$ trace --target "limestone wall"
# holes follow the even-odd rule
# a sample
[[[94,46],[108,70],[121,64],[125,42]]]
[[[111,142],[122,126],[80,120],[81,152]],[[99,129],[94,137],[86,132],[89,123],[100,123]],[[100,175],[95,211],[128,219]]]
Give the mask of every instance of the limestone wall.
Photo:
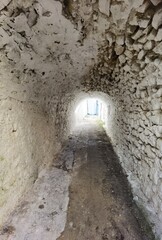
[[[135,1],[132,4],[128,1],[120,1],[120,3],[115,3],[110,4],[106,13],[104,8],[100,4],[100,11],[108,17],[110,21],[110,27],[106,35],[106,41],[101,48],[98,57],[99,61],[91,71],[90,79],[86,79],[82,82],[86,89],[103,91],[111,96],[115,104],[115,116],[108,131],[121,162],[131,184],[135,199],[154,227],[154,230],[157,236],[162,237],[162,231],[161,225],[162,219],[162,201],[161,194],[162,172],[161,158],[162,156],[162,98],[162,71],[161,50],[162,33],[161,28],[162,10],[162,6],[159,1]],[[111,1],[104,1],[106,5]]]
[[[9,213],[13,210],[23,193],[28,190],[38,177],[40,171],[51,163],[55,154],[58,152],[59,147],[53,137],[54,133],[54,129],[52,129],[52,125],[49,118],[35,105],[8,97],[0,101],[0,131],[1,135],[0,140],[0,225],[4,222]]]
[[[17,202],[23,191],[29,187],[36,178],[41,167],[50,163],[61,142],[66,139],[73,124],[73,111],[77,103],[89,92],[101,92],[110,96],[112,109],[108,117],[108,130],[123,167],[127,174],[133,190],[135,199],[141,206],[151,222],[155,223],[154,230],[158,236],[162,236],[161,228],[162,216],[161,186],[162,170],[161,162],[162,152],[162,63],[161,55],[162,51],[162,6],[160,0],[114,1],[109,0],[89,1],[82,0],[54,1],[49,0],[43,1],[2,0],[0,4],[0,117],[1,138],[0,143],[0,160],[2,192],[1,204],[2,218],[7,215]]]
[[[92,54],[88,54],[86,62],[87,48],[91,48],[91,42],[88,40],[86,46],[81,46],[79,41],[80,37],[80,33],[71,22],[62,15],[62,4],[58,1],[42,1],[2,0],[0,4],[0,105],[0,173],[1,177],[0,182],[0,225],[5,221],[7,216],[15,207],[23,193],[29,189],[38,176],[41,169],[48,166],[53,160],[61,144],[66,138],[69,132],[68,126],[66,123],[68,98],[66,97],[67,93],[75,89],[76,85],[80,85],[79,80],[90,67],[85,65],[97,51],[95,46]],[[79,54],[80,60],[77,59]]]
[[[119,92],[118,97],[120,104],[117,105],[118,112],[116,114],[112,136],[118,155],[125,170],[126,171],[133,190],[135,199],[147,215],[151,222],[155,224],[154,229],[158,235],[162,234],[161,230],[162,214],[161,216],[162,205],[161,192],[162,170],[161,159],[162,155],[161,120],[161,87],[162,79],[158,83],[157,81],[160,64],[157,69],[157,77],[152,74],[145,77],[134,88],[134,92],[127,89],[127,86]],[[122,86],[125,79],[129,86],[133,85],[136,79],[131,79],[130,76],[121,70],[120,76],[121,82]],[[137,76],[138,82],[141,78]],[[150,71],[151,66],[147,68]],[[154,78],[154,83],[151,83]]]

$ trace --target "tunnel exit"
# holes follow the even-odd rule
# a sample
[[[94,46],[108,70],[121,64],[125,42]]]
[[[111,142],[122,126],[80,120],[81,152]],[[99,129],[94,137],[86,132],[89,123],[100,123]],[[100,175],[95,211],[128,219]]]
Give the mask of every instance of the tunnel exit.
[[[82,100],[78,105],[75,110],[75,113],[76,123],[80,123],[81,121],[88,120],[100,120],[104,123],[105,123],[108,116],[108,106],[101,100],[97,98],[87,98],[83,100]]]
[[[96,115],[97,117],[99,108],[98,100],[96,99],[88,99],[87,102],[87,115]]]

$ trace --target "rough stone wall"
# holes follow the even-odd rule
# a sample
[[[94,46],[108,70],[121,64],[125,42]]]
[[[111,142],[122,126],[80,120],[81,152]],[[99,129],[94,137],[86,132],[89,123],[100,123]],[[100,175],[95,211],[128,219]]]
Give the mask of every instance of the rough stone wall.
[[[0,226],[5,220],[9,213],[13,210],[23,193],[28,190],[36,179],[41,169],[49,165],[53,160],[55,155],[59,149],[61,143],[67,136],[69,132],[68,125],[66,124],[68,96],[76,87],[80,86],[80,80],[84,74],[88,72],[89,68],[92,63],[91,58],[97,55],[97,44],[92,45],[92,33],[82,46],[82,34],[79,29],[69,20],[62,15],[62,6],[60,2],[56,1],[41,1],[3,0],[0,4],[0,106],[0,173],[1,177],[0,182]]]
[[[97,65],[91,70],[90,79],[86,79],[82,82],[86,89],[103,91],[109,94],[114,100],[116,112],[112,125],[112,129],[108,129],[123,167],[127,174],[132,187],[135,199],[150,220],[154,225],[154,230],[157,236],[162,236],[161,224],[162,220],[162,204],[161,191],[162,167],[161,163],[162,151],[162,121],[162,74],[161,70],[162,64],[161,56],[162,52],[162,33],[161,29],[162,9],[161,1],[134,1],[134,3],[127,1],[112,2],[109,8],[110,10],[107,15],[110,20],[110,30],[106,33],[107,43],[102,46],[98,56],[99,61]]]
[[[131,78],[129,74],[121,69],[120,72],[120,82],[119,86],[124,84],[124,80],[128,84],[118,95],[120,102],[117,107],[116,117],[117,121],[114,123],[116,126],[112,137],[116,146],[117,152],[120,157],[122,164],[128,175],[128,178],[132,186],[135,198],[140,205],[145,211],[151,220],[155,225],[154,229],[159,236],[162,234],[161,229],[161,223],[162,219],[161,212],[162,207],[161,190],[161,177],[162,179],[161,170],[162,143],[161,132],[161,93],[162,79],[159,78],[161,65],[159,61],[157,66],[154,62],[150,61],[140,73],[135,78]],[[126,66],[131,68],[131,64]],[[126,87],[130,85],[130,90]],[[144,73],[143,77],[140,76]]]
[[[134,192],[134,197],[148,215],[151,222],[155,223],[154,229],[157,235],[162,236],[160,224],[162,220],[161,181],[162,128],[161,98],[162,94],[162,62],[161,58],[162,50],[162,6],[160,0],[112,1],[111,0],[85,1],[62,0],[58,1],[51,0],[43,1],[2,0],[0,4],[0,64],[1,68],[0,77],[0,107],[2,113],[6,112],[2,118],[1,125],[2,132],[1,145],[2,154],[0,165],[4,165],[2,173],[12,183],[12,171],[7,170],[12,162],[17,163],[19,174],[25,174],[21,177],[22,187],[17,194],[16,202],[25,188],[29,186],[39,171],[39,166],[43,166],[43,162],[50,162],[56,146],[68,136],[72,124],[71,111],[81,92],[97,91],[105,93],[111,97],[115,111],[115,116],[111,122],[111,114],[109,118],[110,122],[108,130],[121,161],[123,167],[127,173]],[[11,192],[11,199],[19,185],[18,177],[13,188],[11,184],[5,194],[5,199]],[[4,207],[4,215],[10,211],[11,202],[7,201],[8,207]],[[45,161],[45,152],[49,154]],[[15,111],[10,110],[10,104]],[[32,153],[35,157],[33,161]]]
[[[14,208],[18,202],[19,199],[25,191],[27,191],[37,178],[41,170],[46,167],[52,162],[54,155],[59,150],[59,146],[53,137],[54,131],[48,117],[35,105],[8,97],[5,99],[1,99],[0,104],[1,113],[0,118],[0,131],[1,135],[0,142],[0,208],[0,223],[1,225],[8,215]]]

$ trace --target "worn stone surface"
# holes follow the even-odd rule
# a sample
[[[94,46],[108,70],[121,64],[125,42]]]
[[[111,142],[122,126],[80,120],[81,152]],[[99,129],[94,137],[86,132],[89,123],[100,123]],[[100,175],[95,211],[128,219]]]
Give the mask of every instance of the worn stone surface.
[[[57,240],[70,240],[81,239],[79,240],[92,239],[98,240],[103,239],[110,239],[114,240],[118,239],[133,240],[154,239],[154,237],[141,213],[132,200],[132,197],[128,185],[127,180],[123,173],[120,165],[107,136],[102,127],[91,121],[79,125],[72,138],[76,145],[73,149],[75,150],[75,155],[73,173],[69,191],[69,206],[67,214],[67,220],[65,229],[62,234]]]
[[[52,169],[48,170],[43,170],[39,175],[38,179],[35,183],[33,188],[25,197],[21,202],[15,212],[14,211],[11,217],[11,220],[7,222],[0,233],[0,239],[5,240],[10,239],[15,240],[30,239],[34,240],[38,239],[42,240],[46,239],[50,240],[58,238],[64,229],[66,221],[66,213],[68,205],[69,198],[68,193],[68,189],[70,182],[70,175],[64,171],[53,167]]]
[[[6,217],[14,208],[22,194],[28,190],[38,177],[40,170],[47,167],[52,161],[54,154],[61,148],[54,138],[53,140],[53,135],[51,134],[52,128],[50,121],[42,110],[36,106],[31,103],[21,101],[17,99],[7,97],[6,99],[1,99],[0,104],[1,111],[0,120],[1,135],[0,142],[0,173],[1,177],[0,182],[0,221],[6,218]],[[54,150],[52,145],[56,145]],[[39,146],[42,146],[41,152]]]
[[[25,196],[17,209],[11,216],[9,221],[5,225],[0,233],[0,239],[5,240],[9,239],[16,240],[28,239],[37,240],[54,240],[58,239],[75,240],[77,239],[84,240],[88,238],[97,240],[110,238],[113,240],[119,239],[132,240],[141,240],[145,239],[150,240],[154,239],[152,232],[145,218],[134,203],[126,177],[123,173],[117,157],[103,128],[96,123],[95,119],[90,121],[86,120],[77,127],[63,146],[62,150],[56,158],[50,170],[44,170],[39,174],[38,179],[35,183],[32,190]]]

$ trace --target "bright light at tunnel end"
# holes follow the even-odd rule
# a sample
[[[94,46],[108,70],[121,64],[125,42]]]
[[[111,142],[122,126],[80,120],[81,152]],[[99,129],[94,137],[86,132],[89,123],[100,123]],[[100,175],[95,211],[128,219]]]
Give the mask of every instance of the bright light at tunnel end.
[[[87,98],[81,101],[77,106],[75,110],[76,125],[77,124],[78,124],[85,121],[97,120],[101,120],[104,124],[105,123],[107,115],[107,109],[106,105],[103,101],[98,98],[90,97],[92,98]]]

